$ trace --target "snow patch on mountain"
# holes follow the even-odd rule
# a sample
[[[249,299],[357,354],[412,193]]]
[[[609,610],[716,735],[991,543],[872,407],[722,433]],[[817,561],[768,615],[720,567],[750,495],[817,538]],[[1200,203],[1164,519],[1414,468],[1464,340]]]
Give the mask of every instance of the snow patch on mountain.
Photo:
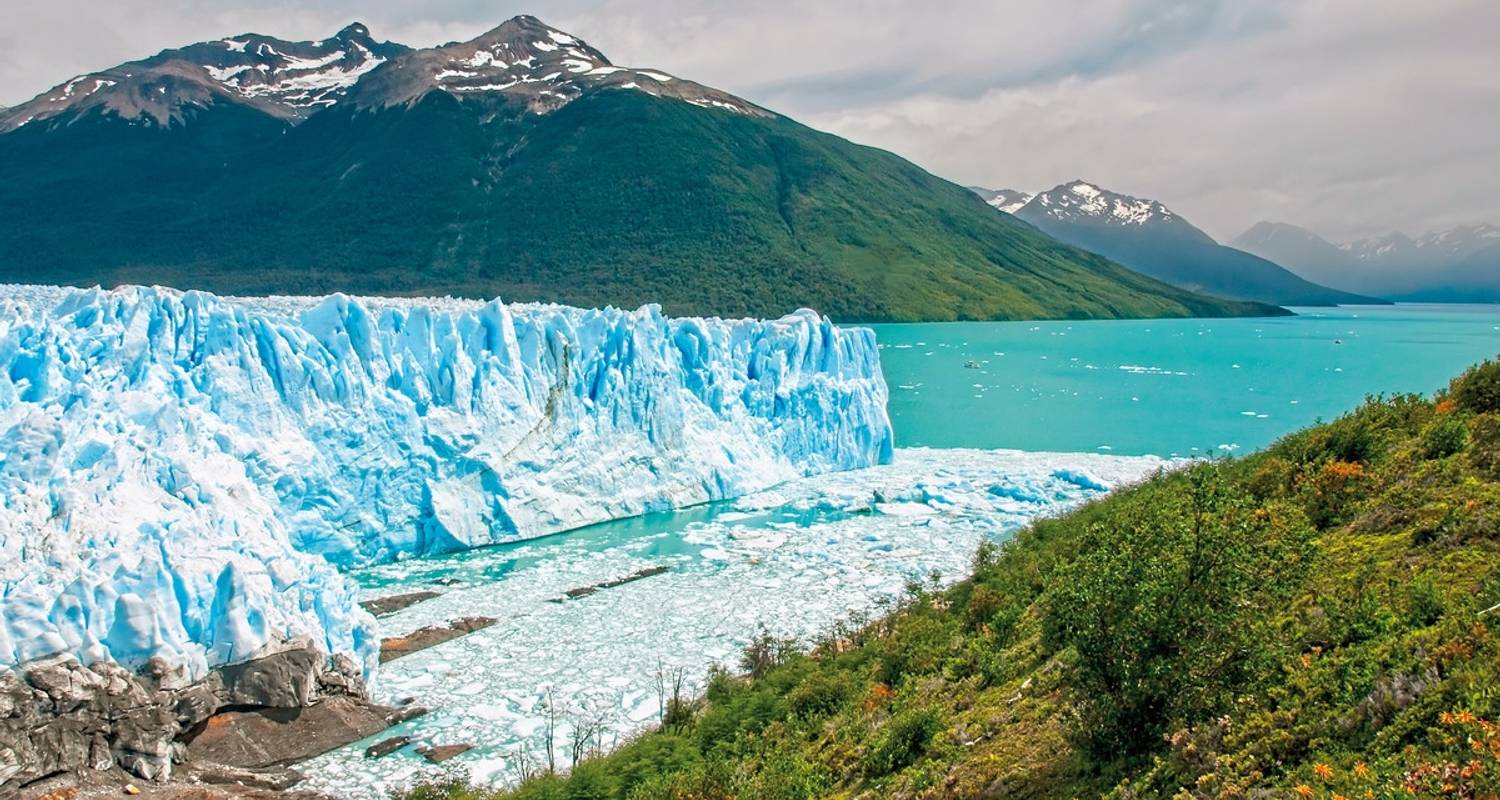
[[[1155,222],[1172,220],[1175,215],[1161,203],[1153,200],[1137,198],[1105,190],[1078,179],[1038,195],[1026,204],[1042,207],[1047,215],[1060,220],[1089,217],[1114,224],[1140,226]]]
[[[156,655],[200,675],[211,666],[257,657],[297,640],[352,655],[373,670],[378,647],[372,621],[356,604],[352,586],[336,568],[533,537],[613,518],[740,495],[800,476],[889,462],[892,437],[873,332],[838,328],[808,310],[773,321],[665,318],[655,306],[632,312],[447,300],[308,298],[236,299],[156,288],[96,290],[0,286],[0,595],[6,598],[0,633],[0,663],[17,663],[58,652],[135,666]]]
[[[1009,189],[988,189],[981,187],[969,187],[990,205],[1004,212],[1013,214],[1021,208],[1035,196],[1030,193]]]
[[[414,52],[401,58],[397,69],[384,71],[378,79],[358,88],[360,106],[389,106],[414,102],[435,89],[458,96],[499,95],[524,103],[527,110],[539,114],[550,113],[597,89],[633,90],[729,112],[759,116],[769,113],[740,98],[655,70],[636,69],[614,65],[603,54],[576,37],[550,27],[533,17],[520,15],[470,41]]]
[[[404,46],[373,41],[362,24],[349,25],[330,38],[313,42],[297,42],[253,34],[188,45],[99,72],[77,76],[28,102],[0,114],[0,132],[15,129],[35,119],[45,119],[69,112],[105,111],[130,121],[149,119],[163,126],[184,119],[184,110],[223,101],[244,102],[273,116],[296,121],[317,109],[335,104],[356,81],[393,57],[409,50]]]

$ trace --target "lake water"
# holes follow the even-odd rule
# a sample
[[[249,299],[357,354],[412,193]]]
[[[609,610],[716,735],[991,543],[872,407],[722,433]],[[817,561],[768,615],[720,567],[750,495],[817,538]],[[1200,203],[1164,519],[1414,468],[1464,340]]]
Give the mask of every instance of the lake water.
[[[738,500],[614,522],[544,539],[364,569],[354,575],[367,599],[429,588],[442,594],[382,620],[382,635],[398,635],[465,616],[495,616],[500,624],[385,665],[372,691],[379,701],[413,698],[432,712],[376,737],[409,734],[414,744],[381,759],[365,759],[360,742],[303,765],[311,788],[354,799],[382,797],[391,788],[446,776],[494,784],[516,779],[516,752],[543,750],[548,692],[563,707],[557,747],[566,750],[570,718],[603,719],[612,742],[654,722],[659,711],[654,675],[658,669],[681,669],[695,690],[712,663],[730,664],[757,629],[808,639],[850,613],[874,612],[901,593],[907,581],[939,571],[948,581],[963,574],[980,540],[1004,540],[1021,526],[1171,465],[1157,456],[1258,449],[1295,428],[1345,412],[1371,393],[1435,390],[1466,366],[1500,352],[1500,306],[1304,309],[1298,318],[1119,322],[961,323],[876,326],[898,440],[894,465],[802,479]],[[438,767],[420,758],[416,745],[470,743],[473,750]],[[648,568],[666,568],[662,573],[560,603],[567,590],[611,581]]]
[[[1500,353],[1500,306],[1402,305],[1299,309],[1296,317],[1257,319],[901,324],[875,326],[891,395],[890,408],[899,446],[966,447],[1196,456],[1214,450],[1255,450],[1298,428],[1343,414],[1373,393],[1432,392],[1467,366]]]

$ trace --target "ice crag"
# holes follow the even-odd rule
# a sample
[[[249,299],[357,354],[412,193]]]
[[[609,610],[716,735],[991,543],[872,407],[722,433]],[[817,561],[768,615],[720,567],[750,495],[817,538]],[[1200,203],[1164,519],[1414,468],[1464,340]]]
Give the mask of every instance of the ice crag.
[[[445,300],[222,298],[205,293],[134,287],[108,291],[4,286],[0,303],[0,663],[17,663],[60,651],[134,666],[157,654],[200,674],[213,665],[244,660],[300,638],[373,665],[378,645],[372,621],[337,568],[531,537],[622,516],[744,494],[790,478],[889,462],[893,445],[874,337],[869,330],[841,330],[806,310],[776,321],[668,319],[652,306],[632,312]]]

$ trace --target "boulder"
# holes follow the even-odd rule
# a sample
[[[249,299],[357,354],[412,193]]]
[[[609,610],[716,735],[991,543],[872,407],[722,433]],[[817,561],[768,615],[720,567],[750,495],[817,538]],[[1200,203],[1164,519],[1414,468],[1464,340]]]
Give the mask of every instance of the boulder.
[[[189,681],[185,670],[154,659],[138,674],[110,662],[85,666],[70,655],[42,659],[17,668],[0,668],[0,798],[27,783],[55,774],[108,770],[117,765],[140,778],[160,782],[172,778],[173,766],[188,755],[181,740],[226,707],[299,710],[326,698],[344,699],[351,708],[368,704],[358,668],[347,658],[329,658],[308,646],[297,645],[259,659],[220,668],[199,681]],[[353,741],[383,729],[394,710],[371,706],[362,716],[348,709],[334,716],[358,718],[327,735],[295,734],[313,748],[347,735]]]

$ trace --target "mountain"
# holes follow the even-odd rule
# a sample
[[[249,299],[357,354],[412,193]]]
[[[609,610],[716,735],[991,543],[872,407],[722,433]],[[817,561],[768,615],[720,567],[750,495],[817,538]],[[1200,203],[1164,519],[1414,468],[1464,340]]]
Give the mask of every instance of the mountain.
[[[1234,240],[1235,246],[1288,265],[1311,278],[1334,286],[1409,301],[1444,302],[1500,302],[1500,227],[1487,224],[1461,226],[1412,238],[1397,232],[1336,246],[1307,229],[1283,223],[1259,222]]]
[[[373,43],[361,25],[323,42],[293,43],[251,35],[186,47],[69,82],[6,114],[0,151],[0,280],[84,284],[156,283],[234,293],[440,294],[632,307],[657,301],[672,313],[773,316],[807,305],[841,319],[888,320],[1256,314],[1278,309],[1208,298],[1169,286],[1046,236],[987,207],[967,191],[888,153],[819,132],[735,96],[661,71],[620,67],[579,39],[523,15],[467,42],[414,51]]]
[[[1144,274],[1191,291],[1243,300],[1283,305],[1324,305],[1384,302],[1315,284],[1264,258],[1224,246],[1157,201],[1115,193],[1078,179],[1034,196],[1010,212],[1056,239],[1100,254]],[[1025,195],[1012,191],[1008,205]]]
[[[161,127],[184,123],[191,109],[202,109],[217,103],[239,104],[279,119],[300,120],[322,107],[333,105],[359,78],[386,61],[410,51],[406,46],[373,40],[365,26],[355,22],[328,39],[315,42],[294,42],[252,34],[165,50],[152,57],[99,72],[76,76],[22,105],[0,111],[0,133],[10,132],[27,125],[66,124],[92,111],[107,112],[126,122],[152,122]]]
[[[1034,195],[1016,190],[1004,189],[988,189],[981,187],[969,187],[990,205],[1002,211],[1012,214],[1031,200]]]

